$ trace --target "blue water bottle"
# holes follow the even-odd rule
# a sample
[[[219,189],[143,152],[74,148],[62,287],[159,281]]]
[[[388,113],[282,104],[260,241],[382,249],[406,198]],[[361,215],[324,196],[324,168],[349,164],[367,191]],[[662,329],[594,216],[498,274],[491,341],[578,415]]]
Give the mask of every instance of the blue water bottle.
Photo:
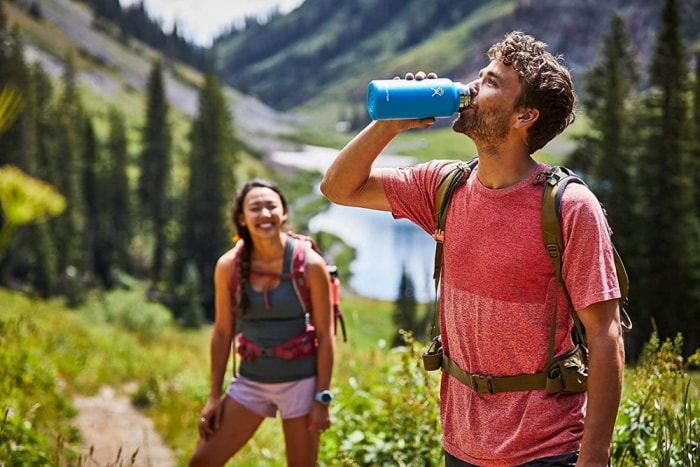
[[[410,80],[401,79],[383,80],[374,80],[369,83],[367,91],[367,107],[370,118],[374,120],[401,119],[418,119],[434,117],[448,117],[469,105],[471,98],[469,88],[462,83],[443,78],[436,79]]]

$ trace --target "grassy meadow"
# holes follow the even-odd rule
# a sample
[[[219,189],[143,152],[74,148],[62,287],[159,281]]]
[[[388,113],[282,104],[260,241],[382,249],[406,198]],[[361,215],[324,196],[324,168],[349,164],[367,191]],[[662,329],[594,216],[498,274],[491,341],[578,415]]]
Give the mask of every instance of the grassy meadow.
[[[167,310],[143,299],[145,291],[136,283],[130,289],[107,293],[93,293],[85,305],[78,310],[69,310],[59,301],[38,301],[5,289],[0,289],[0,401],[5,420],[0,427],[0,465],[9,460],[9,465],[75,465],[77,459],[70,449],[81,441],[71,422],[76,413],[71,404],[71,394],[93,395],[105,384],[119,390],[128,383],[139,388],[130,395],[132,402],[154,421],[156,428],[176,453],[180,465],[184,465],[196,440],[196,420],[208,393],[208,354],[209,326],[196,330],[182,330],[174,324]],[[345,417],[352,406],[362,404],[376,416],[382,414],[368,393],[372,385],[385,385],[390,362],[400,362],[401,353],[385,347],[393,338],[391,318],[392,304],[361,298],[346,298],[342,305],[348,333],[348,343],[338,336],[336,367],[334,378],[337,394],[333,412],[336,419]],[[267,420],[236,461],[235,465],[283,465],[283,442],[279,420]],[[11,453],[10,443],[21,441],[34,457],[20,457],[22,453]],[[331,431],[325,434],[324,449],[333,449],[338,436]],[[398,401],[403,397],[404,386],[396,385]],[[362,412],[352,415],[362,418]],[[437,414],[437,400],[433,410]]]
[[[72,424],[76,413],[71,401],[74,394],[93,395],[105,384],[121,391],[126,387],[137,388],[129,393],[132,403],[153,420],[157,430],[174,451],[180,465],[184,466],[196,440],[196,421],[208,391],[208,343],[210,327],[185,331],[174,324],[167,309],[144,300],[145,291],[139,283],[130,283],[128,288],[107,293],[94,292],[80,309],[69,310],[59,301],[39,301],[6,289],[0,289],[0,401],[4,417],[0,425],[0,465],[24,466],[43,465],[61,466],[93,465],[76,453],[81,437]],[[344,296],[342,306],[348,330],[348,343],[338,337],[334,379],[333,427],[322,437],[319,466],[442,466],[438,412],[439,372],[426,373],[419,362],[424,345],[407,336],[407,346],[389,349],[394,333],[391,317],[393,303]],[[700,353],[685,363],[680,356],[679,340],[661,342],[652,336],[640,363],[626,372],[625,388],[613,445],[615,465],[698,465],[700,398],[697,373],[689,377],[687,363],[700,364]],[[284,466],[283,441],[279,420],[267,420],[231,466]]]

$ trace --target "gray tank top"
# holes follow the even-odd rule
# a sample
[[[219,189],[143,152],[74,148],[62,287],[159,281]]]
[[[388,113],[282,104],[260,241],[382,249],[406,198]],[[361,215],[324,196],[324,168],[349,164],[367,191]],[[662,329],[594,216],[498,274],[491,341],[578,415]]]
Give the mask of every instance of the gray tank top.
[[[255,344],[264,348],[270,348],[283,343],[304,331],[308,319],[297,296],[291,279],[283,276],[290,274],[293,254],[297,240],[288,236],[283,265],[283,275],[278,286],[268,291],[269,309],[266,309],[264,294],[253,290],[250,285],[246,283],[246,291],[250,300],[249,308],[245,315],[238,319],[238,331]],[[310,356],[292,360],[286,360],[280,357],[270,356],[261,356],[249,362],[240,361],[239,374],[257,382],[268,383],[288,382],[310,377],[316,374],[316,356]]]

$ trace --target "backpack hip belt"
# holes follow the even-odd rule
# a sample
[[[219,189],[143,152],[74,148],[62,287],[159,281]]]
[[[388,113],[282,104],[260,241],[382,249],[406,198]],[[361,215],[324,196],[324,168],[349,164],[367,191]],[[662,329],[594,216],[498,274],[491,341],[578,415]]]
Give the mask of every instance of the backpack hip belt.
[[[304,331],[283,343],[273,347],[261,347],[249,340],[240,332],[237,337],[238,342],[237,351],[243,361],[250,362],[261,356],[271,356],[280,357],[286,360],[292,360],[315,355],[318,345],[314,326],[308,325]]]

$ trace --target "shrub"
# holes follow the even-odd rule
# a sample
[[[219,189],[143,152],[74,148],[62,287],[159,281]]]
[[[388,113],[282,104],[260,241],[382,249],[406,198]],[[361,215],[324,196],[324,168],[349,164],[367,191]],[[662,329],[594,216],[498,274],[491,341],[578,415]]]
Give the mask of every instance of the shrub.
[[[439,422],[439,373],[426,373],[420,365],[420,349],[410,333],[403,332],[405,346],[393,349],[394,355],[389,355],[387,360],[395,360],[394,356],[398,357],[398,362],[385,364],[387,356],[382,354],[379,362],[351,362],[359,370],[356,377],[350,377],[348,383],[340,386],[338,396],[333,406],[333,427],[322,438],[320,459],[333,459],[333,465],[414,466],[439,466],[442,461],[441,432]],[[368,353],[364,352],[359,354],[366,357]],[[365,381],[357,380],[364,377]]]
[[[137,335],[146,342],[151,341],[165,329],[171,327],[173,320],[170,311],[162,305],[148,301],[144,298],[146,294],[139,290],[116,290],[109,293],[98,291],[92,292],[84,305],[81,309],[81,313],[87,314],[90,318],[118,326],[129,332]]]
[[[660,341],[657,335],[653,334],[643,350],[641,357],[635,368],[628,369],[626,378],[629,384],[627,396],[623,398],[616,426],[612,454],[616,466],[638,466],[643,465],[666,466],[682,465],[688,467],[700,465],[700,449],[698,445],[700,438],[700,394],[687,373],[681,356],[682,338],[679,334],[674,340]],[[688,361],[697,362],[700,357],[700,351]]]

